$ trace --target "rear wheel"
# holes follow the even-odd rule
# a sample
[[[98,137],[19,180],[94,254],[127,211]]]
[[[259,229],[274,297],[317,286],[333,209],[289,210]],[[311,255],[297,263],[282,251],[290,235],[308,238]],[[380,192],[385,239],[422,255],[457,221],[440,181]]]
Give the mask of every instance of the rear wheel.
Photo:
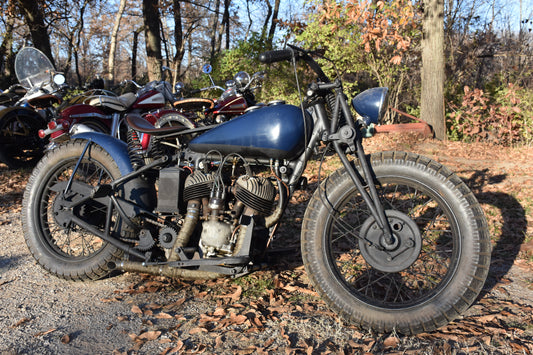
[[[306,210],[302,228],[302,256],[310,280],[331,308],[337,311],[346,320],[379,332],[397,331],[404,334],[414,334],[433,330],[448,323],[469,307],[475,300],[482,288],[488,272],[490,260],[490,240],[484,215],[473,194],[459,178],[440,164],[414,154],[390,152],[371,156],[371,163],[379,184],[378,191],[394,236],[391,240],[387,240],[371,215],[346,171],[342,169],[331,175],[316,191]]]
[[[194,123],[190,121],[187,117],[177,113],[170,113],[162,116],[156,121],[155,126],[159,128],[164,127],[170,127],[183,126],[189,129],[195,128]],[[168,147],[176,148],[180,148],[184,144],[188,143],[193,137],[193,136],[189,134],[187,135],[178,135],[160,140],[160,142]]]
[[[120,176],[120,172],[115,162],[101,147],[94,145],[88,149],[74,177],[70,193],[63,193],[87,141],[75,140],[59,146],[45,155],[35,168],[27,184],[23,201],[22,221],[25,240],[31,253],[40,265],[53,274],[62,278],[76,280],[99,279],[109,274],[108,262],[121,258],[122,251],[72,222],[71,216],[78,217],[99,230],[104,230],[107,211],[107,205],[95,199],[68,209],[70,202],[82,199],[90,189],[98,184],[105,184]]]

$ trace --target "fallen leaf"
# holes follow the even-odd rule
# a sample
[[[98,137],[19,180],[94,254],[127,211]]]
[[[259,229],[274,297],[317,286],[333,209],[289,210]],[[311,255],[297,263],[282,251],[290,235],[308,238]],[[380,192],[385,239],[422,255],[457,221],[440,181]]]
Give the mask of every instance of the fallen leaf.
[[[238,285],[234,293],[227,295],[220,295],[216,297],[221,298],[231,298],[233,302],[235,302],[239,300],[241,296],[242,292],[242,287],[239,285]]]
[[[156,313],[155,318],[160,319],[172,319],[173,317],[173,316],[169,314],[164,312],[161,312],[157,314]]]
[[[162,307],[161,305],[154,303],[150,303],[152,304],[149,304],[144,307],[145,309],[149,309],[154,310],[161,309]]]
[[[226,310],[224,308],[220,308],[220,307],[216,309],[215,310],[213,313],[214,316],[225,316],[226,314]]]
[[[154,340],[158,338],[161,334],[163,332],[159,331],[146,331],[148,332],[141,333],[138,337],[139,339],[148,340]]]
[[[397,337],[393,336],[390,336],[384,340],[383,345],[386,348],[393,348],[398,346],[400,342],[400,341]]]
[[[18,321],[10,327],[14,328],[19,326],[31,320],[30,318],[22,318],[22,319]]]
[[[189,332],[189,334],[193,335],[194,334],[205,332],[206,333],[208,332],[207,329],[200,327],[194,327],[196,328],[192,328]]]
[[[169,354],[171,353],[175,353],[179,351],[183,348],[184,344],[183,341],[179,340],[177,343],[177,344],[169,353]]]
[[[139,306],[135,305],[133,305],[131,309],[131,312],[142,315],[143,313]]]
[[[168,304],[164,306],[163,307],[164,310],[167,310],[171,308],[180,306],[181,305],[185,302],[186,298],[184,297],[175,302]]]
[[[57,330],[55,327],[54,329],[50,329],[46,331],[39,332],[35,334],[34,333],[34,337],[38,337],[41,336],[46,335],[53,332]]]
[[[229,319],[232,324],[234,324],[238,325],[244,323],[247,319],[248,318],[244,315],[236,315],[235,313],[231,313]]]

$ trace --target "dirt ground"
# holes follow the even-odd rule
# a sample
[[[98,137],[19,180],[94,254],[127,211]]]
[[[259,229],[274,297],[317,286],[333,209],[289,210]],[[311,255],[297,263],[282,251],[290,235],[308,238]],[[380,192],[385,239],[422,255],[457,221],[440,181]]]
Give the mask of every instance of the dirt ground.
[[[361,353],[442,354],[529,354],[533,353],[533,147],[512,148],[452,142],[442,142],[411,136],[393,136],[379,135],[365,142],[367,151],[398,150],[417,152],[447,165],[466,181],[482,205],[489,222],[493,244],[492,261],[488,280],[480,297],[464,316],[438,331],[409,337],[396,334],[373,334],[343,323],[331,312],[307,284],[305,272],[296,254],[281,257],[278,264],[240,279],[187,282],[127,273],[90,283],[78,283],[61,280],[42,270],[30,256],[23,239],[20,222],[21,199],[30,170],[10,170],[0,163],[0,295],[0,354],[169,354],[173,353],[262,354],[357,354]],[[278,236],[299,235],[298,226],[309,194],[305,192],[294,197]],[[310,181],[316,170],[310,165]]]

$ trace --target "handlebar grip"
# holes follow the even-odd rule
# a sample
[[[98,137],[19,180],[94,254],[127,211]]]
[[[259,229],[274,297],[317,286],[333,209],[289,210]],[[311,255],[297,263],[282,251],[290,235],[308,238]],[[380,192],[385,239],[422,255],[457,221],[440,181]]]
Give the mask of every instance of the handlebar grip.
[[[189,94],[196,94],[201,92],[203,90],[197,89],[192,89],[194,90],[190,90]]]
[[[285,49],[283,50],[274,50],[265,52],[260,54],[259,57],[259,61],[266,64],[282,61],[293,59],[292,58],[295,53],[292,49]]]

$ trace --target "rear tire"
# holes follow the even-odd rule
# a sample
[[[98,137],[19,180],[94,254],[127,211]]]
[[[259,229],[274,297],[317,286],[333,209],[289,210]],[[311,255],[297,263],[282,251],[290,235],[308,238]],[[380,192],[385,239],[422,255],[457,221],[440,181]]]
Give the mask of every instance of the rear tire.
[[[78,281],[99,279],[108,275],[111,271],[108,266],[109,262],[120,259],[123,252],[114,246],[74,224],[61,217],[62,210],[57,208],[57,202],[61,195],[57,190],[58,183],[65,183],[69,178],[87,142],[82,140],[74,140],[61,145],[47,153],[35,168],[29,180],[24,194],[22,210],[22,222],[25,241],[32,255],[44,269],[61,278]],[[74,182],[94,186],[98,183],[107,183],[121,176],[120,172],[116,164],[106,151],[99,146],[93,144],[88,150],[74,178]],[[86,204],[76,208],[76,214],[102,230],[107,210],[107,206],[90,199]]]
[[[378,182],[378,190],[395,238],[390,245],[382,238],[382,234],[345,169],[340,169],[325,180],[315,192],[306,210],[302,227],[302,255],[309,279],[328,305],[344,319],[361,327],[379,332],[396,331],[403,334],[412,334],[431,331],[448,323],[468,308],[475,300],[482,288],[488,273],[490,261],[490,239],[484,214],[475,197],[462,180],[443,166],[429,159],[410,153],[390,152],[372,155],[370,159]]]

